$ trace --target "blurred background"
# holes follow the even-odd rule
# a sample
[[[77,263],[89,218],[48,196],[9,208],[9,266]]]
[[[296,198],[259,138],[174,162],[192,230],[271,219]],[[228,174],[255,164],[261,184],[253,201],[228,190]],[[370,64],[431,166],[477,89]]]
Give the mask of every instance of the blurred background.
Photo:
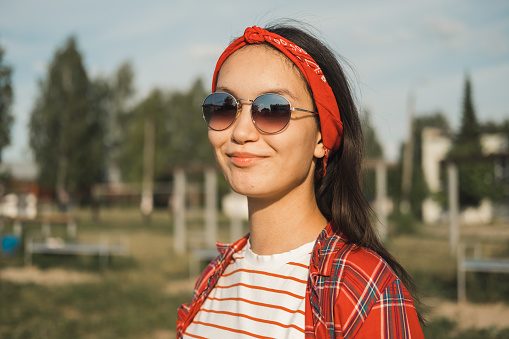
[[[207,261],[215,256],[215,241],[230,242],[247,232],[245,199],[232,193],[216,168],[199,106],[210,91],[215,62],[228,43],[251,25],[262,26],[288,18],[305,22],[341,56],[354,89],[365,132],[364,190],[376,213],[380,236],[413,276],[428,309],[422,310],[430,322],[424,333],[431,338],[509,338],[509,98],[509,3],[505,1],[326,1],[190,2],[160,1],[0,1],[0,278],[0,338],[173,338],[177,306],[191,299],[194,280]]]

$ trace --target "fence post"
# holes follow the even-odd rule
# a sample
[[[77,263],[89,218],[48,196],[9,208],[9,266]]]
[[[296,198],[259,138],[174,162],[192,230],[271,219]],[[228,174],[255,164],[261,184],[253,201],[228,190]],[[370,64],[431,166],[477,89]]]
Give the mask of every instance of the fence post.
[[[387,186],[387,172],[386,165],[382,160],[377,161],[376,168],[376,188],[377,186],[376,195],[376,202],[379,222],[378,229],[381,240],[385,242],[387,235],[387,213],[386,208]]]
[[[457,166],[454,162],[449,162],[447,166],[448,172],[448,184],[449,216],[450,220],[449,241],[451,255],[456,254],[458,243],[459,236],[458,225],[459,203],[458,192],[458,171]]]
[[[463,265],[464,263],[465,248],[464,246],[460,246],[458,247],[457,256],[457,284],[458,302],[462,302],[466,301],[466,273]]]
[[[180,255],[185,253],[186,249],[187,239],[185,225],[185,190],[186,182],[185,173],[183,169],[177,169],[174,173],[174,203],[173,207],[174,213],[174,249],[175,253]]]
[[[207,168],[205,171],[205,192],[206,196],[205,203],[205,241],[206,247],[210,248],[214,248],[216,243],[217,237],[217,181],[216,172],[214,168]]]

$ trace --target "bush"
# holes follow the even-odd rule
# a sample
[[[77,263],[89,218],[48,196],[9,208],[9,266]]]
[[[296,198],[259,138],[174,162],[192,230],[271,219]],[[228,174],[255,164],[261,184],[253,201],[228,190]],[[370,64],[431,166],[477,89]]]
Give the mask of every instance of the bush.
[[[394,232],[396,235],[407,234],[415,234],[418,228],[418,222],[412,214],[408,213],[404,213],[396,212],[391,216],[391,220],[394,225]]]

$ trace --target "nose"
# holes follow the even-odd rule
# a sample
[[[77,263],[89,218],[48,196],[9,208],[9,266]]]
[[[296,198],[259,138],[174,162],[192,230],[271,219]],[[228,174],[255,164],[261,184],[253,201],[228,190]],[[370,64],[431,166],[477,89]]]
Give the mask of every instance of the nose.
[[[251,118],[251,102],[247,100],[239,99],[238,104],[238,114],[237,118],[232,127],[232,132],[231,136],[233,141],[239,144],[243,144],[252,141],[256,141],[259,137],[259,133]]]

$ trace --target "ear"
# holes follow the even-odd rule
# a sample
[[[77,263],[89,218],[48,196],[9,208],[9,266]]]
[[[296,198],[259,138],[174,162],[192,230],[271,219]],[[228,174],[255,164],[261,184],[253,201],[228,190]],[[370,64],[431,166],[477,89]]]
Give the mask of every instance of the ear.
[[[317,135],[314,153],[314,157],[319,159],[324,157],[325,155],[325,149],[323,143],[322,136],[320,131],[317,131]]]

